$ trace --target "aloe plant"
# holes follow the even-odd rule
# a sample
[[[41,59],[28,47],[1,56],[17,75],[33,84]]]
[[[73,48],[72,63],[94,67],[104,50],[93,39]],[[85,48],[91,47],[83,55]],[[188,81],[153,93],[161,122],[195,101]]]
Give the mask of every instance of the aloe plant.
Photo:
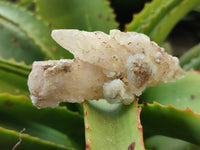
[[[187,51],[184,55],[180,57],[180,64],[186,71],[186,77],[176,82],[163,84],[153,87],[148,87],[141,96],[131,104],[127,106],[120,104],[109,104],[105,101],[87,101],[82,104],[61,103],[59,107],[38,109],[32,105],[29,95],[27,84],[27,79],[30,72],[33,61],[65,58],[70,59],[74,56],[58,45],[50,36],[52,29],[77,29],[89,31],[94,31],[98,30],[107,33],[111,29],[116,29],[121,28],[124,24],[125,31],[134,31],[144,33],[160,45],[166,45],[166,40],[169,34],[173,33],[173,29],[177,23],[190,12],[194,10],[199,14],[200,0],[154,0],[144,5],[144,8],[134,15],[132,21],[125,25],[119,10],[125,9],[121,4],[126,2],[121,1],[93,0],[72,1],[68,0],[24,0],[12,1],[0,0],[0,111],[0,145],[1,149],[40,149],[73,150],[89,149],[94,150],[102,149],[107,150],[113,149],[118,150],[128,149],[129,150],[157,149],[162,150],[167,149],[182,150],[190,148],[195,150],[200,149],[200,131],[199,127],[200,123],[200,116],[199,105],[200,95],[199,88],[200,76],[198,70],[200,67],[200,48],[199,44]],[[134,1],[127,0],[126,5],[129,9],[138,4],[145,3],[145,1]],[[168,143],[168,147],[162,143]]]

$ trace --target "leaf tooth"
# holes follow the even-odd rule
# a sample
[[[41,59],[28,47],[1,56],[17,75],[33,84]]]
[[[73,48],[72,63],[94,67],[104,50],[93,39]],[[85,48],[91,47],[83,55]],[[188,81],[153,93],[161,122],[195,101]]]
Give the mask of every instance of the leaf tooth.
[[[145,2],[144,5],[144,7],[147,7],[150,3],[149,2]]]
[[[133,15],[133,19],[134,18],[138,16],[138,13],[134,13]]]
[[[85,126],[86,136],[85,134],[86,138],[86,143],[85,150],[90,150],[91,148],[90,149],[91,145],[91,142],[89,132],[88,134],[89,128],[89,124],[87,118],[87,111],[88,110],[84,109],[84,116],[85,120],[84,118],[85,122]],[[85,107],[85,102],[82,102],[83,107]]]
[[[142,27],[143,31],[146,27],[147,29],[147,25],[145,24],[143,24]]]
[[[13,63],[14,62],[16,62],[14,58],[10,58],[9,61]]]
[[[111,8],[109,9],[110,13],[114,16],[112,16],[116,21],[116,16],[118,15],[116,15],[113,7],[111,7],[111,1],[106,0],[106,1],[103,2],[107,4],[105,5],[107,5]],[[119,25],[118,21],[117,24]]]
[[[167,107],[166,105],[163,105],[155,101],[153,101],[153,104],[151,104],[144,102],[146,103],[142,105],[145,106],[149,105],[153,107],[154,106],[156,106],[164,108],[169,108],[183,112],[187,112],[188,113],[193,114],[200,117],[200,114],[197,113],[192,110],[188,107],[186,109],[182,109],[178,108],[173,105],[169,103],[168,103]]]
[[[200,117],[200,114],[197,113],[192,110],[188,107],[188,108],[185,109],[185,111],[191,114],[193,114],[199,117]]]
[[[20,97],[25,99],[29,100],[29,99],[26,95],[22,94],[21,96],[20,94]]]
[[[176,108],[176,107],[169,103],[168,102],[168,107],[175,108]]]
[[[2,93],[2,94],[7,96],[10,95],[8,92],[4,92],[6,93]]]
[[[138,107],[138,103],[139,99],[140,98],[135,99],[136,103],[136,105],[135,107],[137,108],[136,111],[136,119],[137,125],[139,132],[139,136],[140,144],[143,150],[145,150],[144,146],[143,135],[143,127],[141,123],[140,116],[142,109],[141,107]]]
[[[22,66],[26,65],[24,61],[20,61],[19,64],[20,65],[24,65]]]
[[[158,101],[153,101],[153,105],[162,105],[157,102]]]

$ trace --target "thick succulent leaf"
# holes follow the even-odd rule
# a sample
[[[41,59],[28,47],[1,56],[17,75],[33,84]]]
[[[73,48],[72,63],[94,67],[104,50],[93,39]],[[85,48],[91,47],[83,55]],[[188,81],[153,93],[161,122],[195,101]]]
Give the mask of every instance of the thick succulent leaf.
[[[7,71],[9,73],[11,72],[22,76],[23,77],[27,78],[31,70],[31,67],[26,65],[22,62],[21,63],[17,63],[12,59],[8,61],[9,60],[5,60],[0,58],[0,69],[3,70]]]
[[[182,79],[175,82],[165,83],[166,84],[161,84],[155,87],[150,87],[144,92],[140,98],[141,101],[143,101],[151,103],[154,101],[164,105],[168,105],[169,103],[178,108],[183,109],[189,108],[193,110],[195,112],[199,114],[200,114],[200,108],[199,110],[200,103],[199,98],[200,100],[200,85],[199,87],[200,79],[200,75],[198,72],[190,71],[191,72],[187,72],[185,77]]]
[[[58,29],[77,29],[91,31],[97,31],[95,30],[103,31],[108,33],[110,29],[112,29],[117,28],[117,24],[115,21],[112,9],[111,9],[107,0],[76,0],[70,1],[72,0],[36,0],[37,7],[38,9],[38,13],[51,25],[53,29],[57,28]]]
[[[78,149],[83,149],[84,145],[84,129],[83,118],[79,114],[72,112],[68,110],[64,107],[40,109],[40,110],[33,106],[30,99],[24,96],[12,96],[7,94],[0,94],[0,123],[2,127],[8,129],[12,130],[19,131],[24,128],[26,129],[26,133],[33,137],[37,137],[45,141],[49,141],[65,147],[70,147]],[[0,140],[0,145],[3,144]]]
[[[0,56],[6,59],[14,58],[17,62],[23,61],[27,64],[31,64],[34,60],[44,60],[44,56],[41,52],[39,48],[33,43],[33,41],[28,38],[27,37],[22,30],[21,30],[16,26],[2,19],[0,19]]]
[[[140,121],[139,114],[140,116],[140,110],[137,106],[137,102],[136,101],[130,105],[116,104],[109,104],[103,100],[97,101],[86,101],[83,106],[84,106],[85,127],[86,135],[86,149],[97,150],[103,150],[101,149],[107,150],[111,149],[118,150],[128,149],[129,150],[144,150],[143,139],[142,127]]]
[[[17,75],[14,73],[9,73],[5,71],[0,69],[0,93],[10,93],[16,95],[18,95],[23,94],[28,95],[29,91],[28,93],[27,80],[23,77],[19,75]]]
[[[195,46],[188,51],[182,56],[180,58],[180,64],[185,70],[189,70],[192,69],[192,68],[197,70],[200,69],[200,42],[199,44]]]
[[[199,128],[200,124],[200,108],[199,110],[200,103],[199,98],[200,100],[200,92],[199,88],[200,78],[200,74],[196,72],[187,72],[186,77],[176,82],[163,84],[159,85],[155,87],[149,87],[143,94],[140,98],[144,103],[142,114],[142,118],[141,119],[144,126],[144,131],[145,135],[157,134],[161,134],[179,138],[195,143],[200,144],[200,132]],[[152,103],[155,101],[163,105],[156,104],[150,105],[145,102]],[[167,105],[170,104],[170,106]]]
[[[145,145],[148,150],[200,150],[200,147],[189,143],[185,141],[173,138],[162,136],[154,136],[152,137],[151,137],[145,140]],[[167,142],[167,147],[166,145]]]
[[[185,65],[184,66],[183,68],[188,71],[189,70],[193,69],[198,70],[200,69],[200,57],[196,57],[198,58],[193,58],[190,63],[189,63]]]
[[[72,55],[70,54],[62,48],[50,37],[51,33],[51,29],[38,17],[36,16],[32,13],[28,11],[21,7],[8,3],[0,1],[0,16],[1,16],[15,24],[25,32],[29,38],[33,39],[35,43],[39,46],[41,50],[47,58],[55,59],[66,58],[72,58]]]
[[[31,68],[27,66],[24,64],[18,64],[14,62],[8,61],[1,59],[0,60],[0,93],[9,93],[15,95],[21,95],[19,94],[29,95],[29,93],[27,83],[27,78],[29,73],[31,69]]]
[[[200,116],[189,109],[182,110],[170,105],[165,106],[155,102],[152,104],[145,103],[142,107],[141,120],[144,130],[144,136],[147,137],[154,135],[163,135],[181,139],[195,144],[200,145],[200,128],[199,130],[200,122]]]
[[[63,106],[68,107],[66,108],[74,112],[79,113],[82,117],[83,113],[83,107],[81,103],[74,103],[62,102],[58,105],[61,106]]]
[[[60,145],[47,141],[42,140],[36,137],[33,137],[27,134],[21,134],[21,141],[19,145],[15,147],[17,148],[15,149],[26,150],[76,150],[71,148],[67,148],[64,146]],[[19,141],[20,133],[17,132],[13,130],[10,130],[0,127],[0,145],[1,149],[6,150],[11,150]]]
[[[128,25],[127,26],[126,30],[132,31],[141,32],[151,37],[151,39],[159,44],[160,44],[165,40],[167,36],[175,25],[181,19],[190,11],[200,4],[200,1],[198,0],[155,0],[148,4],[147,4],[143,10],[138,15],[134,15],[134,18],[132,22]]]

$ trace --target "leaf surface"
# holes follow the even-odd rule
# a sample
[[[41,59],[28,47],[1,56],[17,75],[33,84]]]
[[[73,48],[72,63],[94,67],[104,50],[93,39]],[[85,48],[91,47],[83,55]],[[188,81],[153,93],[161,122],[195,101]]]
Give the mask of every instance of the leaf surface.
[[[58,107],[53,109],[51,108],[42,109],[38,109],[32,105],[31,100],[25,96],[13,96],[6,94],[0,94],[0,123],[2,127],[11,130],[18,131],[18,132],[24,128],[26,129],[26,133],[33,137],[37,137],[45,141],[49,141],[64,147],[67,148],[83,149],[84,145],[84,130],[83,119],[80,115],[70,111],[64,107]],[[0,140],[0,145],[3,144]]]
[[[67,148],[63,146],[59,145],[56,144],[51,142],[45,141],[35,137],[33,137],[25,133],[24,132],[21,136],[21,140],[20,144],[16,147],[16,149],[25,150],[60,150],[76,150],[72,148]],[[1,137],[0,145],[3,150],[10,150],[14,147],[17,142],[19,142],[19,138],[20,134],[17,132],[13,130],[10,130],[0,127],[0,139]]]
[[[32,69],[24,64],[18,64],[15,62],[7,61],[3,59],[0,59],[0,93],[9,93],[13,95],[21,95],[21,94],[25,95],[29,95],[29,93],[27,83],[27,79],[28,75],[31,70]]]
[[[53,40],[50,35],[51,35],[51,29],[37,16],[29,11],[28,11],[21,7],[8,3],[0,1],[0,16],[1,16],[7,20],[15,24],[25,32],[29,38],[30,38],[39,46],[41,50],[48,59],[53,59],[68,58],[72,58],[72,55],[61,47],[54,41]]]
[[[144,132],[146,136],[158,134],[165,135],[182,139],[188,141],[192,143],[200,144],[200,132],[199,128],[200,124],[200,108],[199,110],[200,102],[200,92],[199,88],[200,78],[200,74],[197,72],[187,72],[185,78],[182,79],[175,82],[168,83],[159,85],[155,87],[149,87],[143,94],[140,99],[143,103],[141,117],[142,123],[144,127]]]
[[[133,104],[126,106],[122,104],[109,104],[105,101],[104,100],[100,100],[98,101],[86,101],[84,105],[84,109],[86,137],[86,148],[91,148],[91,150],[113,149],[118,150],[126,149],[130,150],[134,149],[135,150],[144,150],[143,139],[142,127],[140,123],[140,119],[139,117],[140,113],[140,109],[137,108],[137,104],[136,100]]]
[[[41,52],[39,48],[33,42],[33,41],[28,38],[27,37],[23,31],[22,31],[16,26],[2,19],[0,19],[0,56],[6,59],[14,58],[17,62],[23,61],[27,64],[31,64],[34,60],[44,60],[44,56]]]
[[[199,85],[200,81],[200,75],[198,72],[190,71],[191,72],[187,72],[185,77],[175,82],[173,82],[157,85],[159,86],[151,87],[147,88],[140,98],[141,101],[144,101],[149,103],[153,103],[153,101],[155,101],[163,105],[166,105],[171,104],[176,107],[180,109],[184,109],[189,108],[195,112],[199,114],[200,114],[200,108],[199,110],[200,102],[200,89]]]
[[[151,137],[145,140],[145,145],[148,150],[156,150],[154,149],[159,150],[200,150],[200,147],[187,142],[182,140],[168,137],[162,136],[155,136]],[[166,145],[167,142],[167,147]]]
[[[200,122],[200,115],[199,115],[195,113],[190,109],[179,109],[169,104],[169,105],[165,106],[160,104],[156,102],[152,103],[154,104],[150,104],[146,103],[142,106],[141,121],[144,128],[144,136],[147,137],[154,135],[163,135],[180,139],[199,145],[200,143],[200,128],[199,130]]]
[[[180,64],[184,69],[188,71],[188,70],[193,69],[197,70],[200,69],[200,43],[197,45],[196,45],[189,50],[182,56],[180,58]]]
[[[110,29],[114,29],[117,28],[117,24],[115,21],[114,15],[112,9],[111,9],[107,0],[75,0],[72,1],[70,0],[38,0],[36,2],[38,10],[38,13],[51,25],[53,29],[77,29],[91,31],[103,31],[107,33],[108,33]]]
[[[199,5],[200,5],[200,1],[198,0],[155,0],[150,3],[146,5],[142,11],[139,14],[135,15],[133,21],[129,24],[127,26],[126,30],[131,31],[140,32],[145,34],[151,37],[151,39],[159,44],[163,44],[162,43],[166,38],[170,32],[177,23],[179,21],[189,12]]]

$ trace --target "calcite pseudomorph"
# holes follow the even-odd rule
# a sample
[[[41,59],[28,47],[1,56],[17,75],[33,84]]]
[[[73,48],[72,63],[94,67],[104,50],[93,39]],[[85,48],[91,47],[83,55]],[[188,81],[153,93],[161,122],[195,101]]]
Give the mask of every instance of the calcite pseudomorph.
[[[178,59],[167,54],[163,48],[159,47],[156,43],[151,41],[146,35],[134,32],[122,32],[118,30],[111,30],[109,35],[98,31],[94,32],[90,32],[75,30],[53,30],[52,35],[53,39],[66,49],[73,53],[75,58],[72,60],[65,59],[34,62],[32,70],[29,76],[28,83],[29,89],[31,93],[31,97],[33,104],[39,108],[48,107],[55,107],[61,102],[82,102],[87,99],[88,100],[104,98],[110,103],[117,103],[122,102],[125,104],[129,104],[133,102],[136,96],[141,95],[146,86],[154,86],[158,84],[174,81],[183,77],[185,72],[180,68]]]

